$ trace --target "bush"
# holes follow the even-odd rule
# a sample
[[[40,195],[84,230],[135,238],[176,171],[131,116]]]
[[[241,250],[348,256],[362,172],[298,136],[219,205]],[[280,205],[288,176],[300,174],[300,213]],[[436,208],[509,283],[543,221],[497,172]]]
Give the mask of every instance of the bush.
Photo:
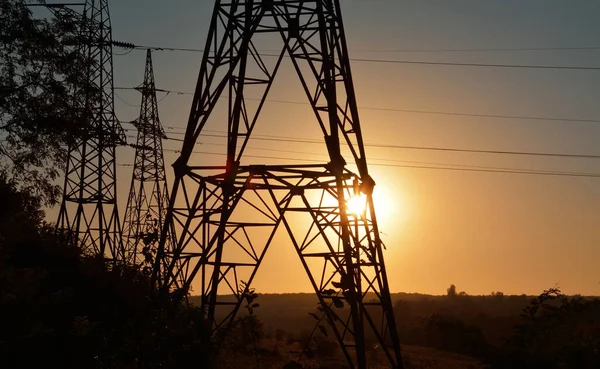
[[[555,287],[544,292],[534,299],[523,311],[521,323],[516,326],[514,334],[503,346],[494,360],[494,367],[503,368],[526,368],[533,367],[556,368],[600,368],[600,300],[596,299],[577,297],[570,298],[565,296]]]
[[[208,365],[211,351],[205,340],[206,332],[201,311],[189,307],[171,296],[162,296],[151,289],[148,276],[136,269],[127,266],[108,268],[102,260],[86,257],[77,249],[61,242],[42,221],[43,213],[39,211],[39,203],[33,198],[16,190],[10,183],[0,180],[0,198],[6,206],[0,207],[0,312],[0,355],[3,367],[14,369],[25,368],[144,368],[148,367],[179,368],[192,364]]]

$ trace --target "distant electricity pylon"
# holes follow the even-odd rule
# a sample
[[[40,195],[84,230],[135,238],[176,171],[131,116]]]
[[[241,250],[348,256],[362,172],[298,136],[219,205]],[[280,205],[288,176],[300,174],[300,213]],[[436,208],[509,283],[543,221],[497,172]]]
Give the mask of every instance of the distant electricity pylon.
[[[133,122],[138,131],[135,152],[133,175],[123,225],[126,261],[131,264],[151,266],[156,252],[156,247],[165,219],[169,200],[163,153],[162,140],[166,138],[164,131],[159,119],[156,93],[151,54],[148,49],[143,84],[136,89],[142,93],[142,101],[139,118]],[[174,243],[174,233],[170,227],[166,238],[168,250]]]
[[[271,244],[287,243],[298,255],[319,300],[320,305],[350,367],[367,369],[370,351],[376,345],[394,369],[403,367],[372,195],[375,184],[368,171],[339,0],[217,0],[213,15],[180,157],[174,163],[175,180],[164,229],[175,226],[179,238],[173,251],[167,248],[167,232],[163,232],[153,278],[162,281],[163,289],[172,289],[176,279],[183,275],[183,291],[193,286],[201,296],[201,303],[216,339],[230,327]],[[290,59],[321,129],[329,156],[328,163],[296,165],[242,165],[244,152],[284,56]],[[203,166],[199,157],[192,158],[193,149],[211,116],[227,117],[226,161],[220,166]],[[274,57],[260,54],[261,40],[271,48],[275,39],[282,42],[281,52]],[[344,155],[350,157],[359,174],[349,171]],[[228,103],[217,105],[223,94]],[[276,238],[286,234],[285,241]]]
[[[88,252],[112,261],[120,261],[124,259],[120,221],[117,206],[116,167],[115,152],[116,146],[125,143],[125,137],[114,111],[112,48],[111,27],[107,0],[86,0],[84,8],[79,32],[77,50],[85,58],[85,64],[82,69],[83,82],[76,85],[74,91],[74,103],[83,121],[82,134],[74,138],[74,142],[69,146],[62,201],[57,226],[72,242]]]

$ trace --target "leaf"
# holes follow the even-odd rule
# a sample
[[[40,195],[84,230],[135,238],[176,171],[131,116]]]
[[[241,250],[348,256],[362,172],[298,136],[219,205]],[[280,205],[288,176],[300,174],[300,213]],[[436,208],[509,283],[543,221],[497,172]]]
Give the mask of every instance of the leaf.
[[[326,337],[328,337],[328,333],[324,325],[320,325],[318,326],[322,334]]]
[[[318,321],[321,319],[314,313],[307,313],[316,319]]]
[[[322,294],[329,296],[333,295],[337,292],[333,289],[328,289],[321,292],[324,293]]]
[[[78,32],[76,28],[63,26],[70,20],[74,23],[74,17],[68,15],[50,20],[34,19],[22,1],[1,1],[0,33],[2,40],[0,44],[0,85],[0,130],[6,143],[0,147],[0,153],[5,160],[0,164],[0,170],[3,174],[19,182],[19,188],[40,196],[46,205],[54,204],[61,194],[60,187],[53,184],[58,174],[62,174],[66,162],[65,158],[69,144],[81,137],[84,130],[79,117],[80,113],[71,95],[72,85],[86,79],[85,67],[86,57],[66,46],[67,40]]]
[[[332,301],[335,307],[338,308],[343,308],[344,306],[343,300],[341,298],[335,297],[334,297]]]

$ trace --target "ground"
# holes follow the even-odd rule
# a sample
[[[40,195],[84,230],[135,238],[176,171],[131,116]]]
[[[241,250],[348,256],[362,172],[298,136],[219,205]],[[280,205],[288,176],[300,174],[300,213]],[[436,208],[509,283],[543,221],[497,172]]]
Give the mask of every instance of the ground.
[[[297,343],[293,344],[278,344],[271,340],[265,340],[258,346],[258,361],[252,354],[250,349],[244,352],[238,351],[224,351],[219,361],[221,368],[226,369],[242,368],[281,369],[287,362],[296,360],[300,347]],[[470,357],[424,347],[404,345],[402,349],[406,369],[480,369],[484,368],[483,364],[477,359]],[[316,357],[310,360],[305,357],[301,360],[303,369],[343,369],[347,368],[339,350],[325,357]],[[382,363],[371,366],[372,369],[385,369],[390,367],[380,359]]]

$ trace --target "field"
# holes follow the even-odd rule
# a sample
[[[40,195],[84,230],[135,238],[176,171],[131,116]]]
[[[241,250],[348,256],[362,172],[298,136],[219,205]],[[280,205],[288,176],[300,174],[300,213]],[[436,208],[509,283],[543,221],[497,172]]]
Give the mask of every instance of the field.
[[[301,348],[299,344],[278,344],[273,340],[266,340],[261,343],[257,351],[259,352],[258,359],[253,356],[252,352],[235,350],[223,352],[219,360],[219,365],[222,369],[247,368],[276,369],[284,368],[287,363],[296,361]],[[403,345],[402,350],[405,369],[478,369],[485,367],[478,359],[467,356],[447,352],[430,348],[408,345]],[[340,352],[336,350],[331,352],[326,356],[321,356],[310,359],[303,357],[300,361],[303,369],[345,369],[347,366]],[[370,368],[375,369],[383,369],[390,367],[382,361],[382,357],[378,357],[375,365]],[[290,365],[290,369],[295,368]]]
[[[600,300],[588,297],[562,295],[557,288],[546,290],[538,296],[506,296],[499,291],[483,296],[470,296],[464,292],[452,293],[456,289],[450,288],[448,295],[438,296],[415,294],[393,294],[392,297],[405,366],[409,368],[510,368],[529,362],[550,368],[563,363],[559,367],[571,368],[588,367],[586,363],[595,362],[597,356]],[[301,356],[302,368],[344,368],[344,359],[335,339],[315,328],[316,322],[311,314],[318,314],[316,300],[312,294],[261,294],[257,300],[261,305],[253,311],[254,330],[258,333],[252,341],[248,339],[249,326],[237,325],[231,333],[229,348],[224,350],[219,361],[223,368],[249,367],[266,368],[282,368],[284,364]],[[366,330],[369,363],[375,363],[373,368],[387,368],[387,361],[381,352],[374,349],[375,343]],[[239,315],[242,322],[249,317],[242,310]]]

